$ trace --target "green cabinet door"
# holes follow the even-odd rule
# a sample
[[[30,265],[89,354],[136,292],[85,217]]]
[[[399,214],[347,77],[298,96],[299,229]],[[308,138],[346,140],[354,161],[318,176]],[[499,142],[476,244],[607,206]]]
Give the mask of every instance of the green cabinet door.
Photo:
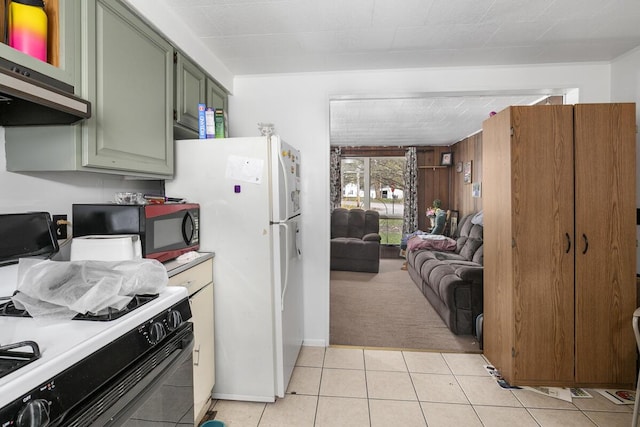
[[[206,78],[205,73],[181,53],[176,51],[175,84],[175,94],[176,114],[175,118],[176,124],[198,133],[198,104],[205,103]]]
[[[88,99],[93,103],[94,116],[83,124],[82,166],[165,175],[173,174],[173,49],[171,45],[119,2],[114,0],[83,1],[83,56],[86,60],[83,81]]]
[[[225,117],[228,118],[227,106],[228,104],[227,102],[228,98],[227,93],[220,87],[211,78],[207,78],[207,105],[217,110],[220,109],[224,110]],[[228,137],[229,133],[227,128],[228,126],[228,119],[225,119],[224,132],[225,137]]]
[[[215,109],[223,109],[227,113],[227,93],[214,81],[210,78],[207,78],[206,93],[206,98],[207,106],[211,107]]]

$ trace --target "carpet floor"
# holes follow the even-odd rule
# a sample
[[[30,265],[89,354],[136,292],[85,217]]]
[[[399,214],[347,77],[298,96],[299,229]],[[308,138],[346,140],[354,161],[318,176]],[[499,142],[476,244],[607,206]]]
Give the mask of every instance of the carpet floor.
[[[342,271],[331,271],[330,298],[330,344],[354,346],[437,351],[470,352],[481,353],[476,339],[471,335],[456,335],[451,332],[411,279],[406,271],[401,269],[404,259],[381,259],[379,274]]]

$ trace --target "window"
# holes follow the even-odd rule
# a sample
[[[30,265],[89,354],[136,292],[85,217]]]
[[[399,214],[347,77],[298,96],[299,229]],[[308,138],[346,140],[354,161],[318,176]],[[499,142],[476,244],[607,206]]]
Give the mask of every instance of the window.
[[[348,209],[355,208],[370,209],[378,211],[380,215],[380,234],[382,239],[381,243],[389,245],[399,245],[401,241],[404,203],[404,179],[405,157],[348,157],[341,160],[341,167],[342,191],[341,206]]]

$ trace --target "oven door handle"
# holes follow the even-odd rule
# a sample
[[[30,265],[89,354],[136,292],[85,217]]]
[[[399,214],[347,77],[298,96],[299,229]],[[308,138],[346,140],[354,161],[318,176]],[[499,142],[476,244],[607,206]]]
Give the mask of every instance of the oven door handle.
[[[108,426],[113,427],[123,425],[162,385],[184,362],[188,361],[192,354],[194,343],[194,337],[192,332],[183,338],[181,349],[175,351],[148,374],[127,392],[112,406],[91,424],[91,427],[99,427]]]

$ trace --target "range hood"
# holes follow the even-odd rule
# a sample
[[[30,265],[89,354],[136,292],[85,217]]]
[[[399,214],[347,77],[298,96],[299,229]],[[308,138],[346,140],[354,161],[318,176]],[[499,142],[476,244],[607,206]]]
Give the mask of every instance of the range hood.
[[[72,124],[91,116],[91,103],[74,95],[72,86],[2,59],[0,63],[0,126],[56,125],[63,125]]]

